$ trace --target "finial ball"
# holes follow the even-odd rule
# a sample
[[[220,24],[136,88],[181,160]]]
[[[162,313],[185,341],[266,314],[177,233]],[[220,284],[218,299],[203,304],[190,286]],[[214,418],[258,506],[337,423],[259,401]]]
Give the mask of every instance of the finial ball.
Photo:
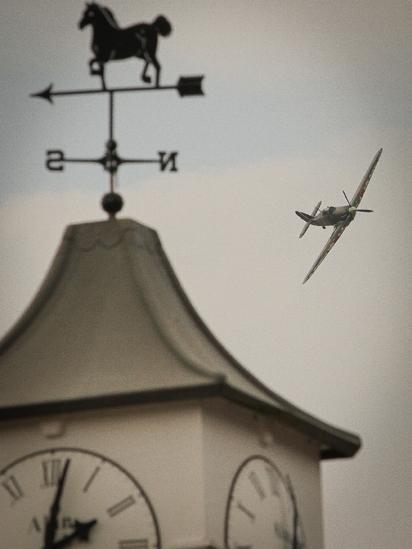
[[[111,192],[104,195],[101,203],[103,208],[110,216],[114,216],[122,209],[123,205],[123,201],[122,197],[118,194],[113,192]]]
[[[109,151],[115,151],[117,147],[117,144],[115,140],[111,139],[107,141],[106,146]]]

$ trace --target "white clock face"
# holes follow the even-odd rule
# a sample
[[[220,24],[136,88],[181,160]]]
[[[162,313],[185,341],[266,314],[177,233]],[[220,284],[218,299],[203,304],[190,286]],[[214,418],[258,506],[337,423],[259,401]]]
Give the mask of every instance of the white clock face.
[[[225,549],[304,549],[305,545],[294,493],[290,482],[284,478],[277,467],[263,456],[252,456],[242,463],[234,477],[229,494],[225,522]]]
[[[63,448],[37,452],[19,459],[0,471],[0,530],[2,547],[21,549],[58,549],[83,547],[89,549],[160,549],[161,545],[158,526],[151,503],[135,479],[123,468],[107,458],[89,451]]]

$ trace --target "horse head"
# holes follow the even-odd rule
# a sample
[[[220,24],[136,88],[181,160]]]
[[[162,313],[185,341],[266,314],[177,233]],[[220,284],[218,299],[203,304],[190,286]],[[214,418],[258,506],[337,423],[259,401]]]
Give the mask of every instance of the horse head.
[[[93,26],[97,24],[98,20],[102,24],[107,24],[115,28],[119,28],[118,24],[114,15],[112,11],[108,8],[100,5],[94,2],[86,3],[86,7],[84,11],[81,19],[78,25],[81,30],[86,26],[90,24]]]
[[[86,3],[86,7],[83,13],[81,20],[80,20],[78,25],[80,29],[82,29],[86,26],[90,24],[94,24],[99,13],[100,12],[99,5],[93,2],[91,3]]]

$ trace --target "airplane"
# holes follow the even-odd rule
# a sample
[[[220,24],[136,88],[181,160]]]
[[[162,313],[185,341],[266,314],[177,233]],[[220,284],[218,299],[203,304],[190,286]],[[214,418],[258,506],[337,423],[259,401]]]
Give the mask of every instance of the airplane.
[[[374,157],[366,173],[360,183],[351,201],[349,201],[344,190],[343,193],[348,205],[337,207],[331,206],[323,209],[318,213],[321,205],[321,201],[316,205],[311,215],[298,211],[294,212],[306,223],[300,234],[299,239],[303,237],[310,225],[320,226],[324,229],[328,226],[334,226],[334,230],[321,253],[304,279],[303,284],[311,277],[350,223],[352,222],[355,217],[357,212],[371,213],[373,210],[358,208],[377,164],[382,153],[383,149],[381,147]]]

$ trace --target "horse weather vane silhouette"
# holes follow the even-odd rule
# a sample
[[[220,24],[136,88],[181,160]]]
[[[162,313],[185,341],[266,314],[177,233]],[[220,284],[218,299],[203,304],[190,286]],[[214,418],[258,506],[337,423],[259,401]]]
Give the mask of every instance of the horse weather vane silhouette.
[[[181,76],[175,85],[160,85],[161,66],[156,55],[159,36],[166,37],[171,33],[172,27],[166,17],[160,15],[151,23],[141,23],[125,28],[120,28],[112,11],[108,8],[94,3],[87,3],[78,28],[83,29],[90,24],[92,28],[92,39],[91,48],[94,56],[89,62],[90,75],[100,76],[101,88],[65,90],[55,91],[52,84],[42,91],[30,96],[42,98],[52,103],[55,97],[106,94],[109,100],[109,133],[104,155],[99,158],[67,158],[62,150],[55,149],[46,151],[46,167],[52,171],[63,171],[65,163],[91,163],[100,164],[109,174],[110,192],[104,195],[102,202],[103,209],[112,217],[123,207],[123,201],[120,195],[114,192],[115,179],[119,168],[122,164],[136,164],[151,163],[158,164],[161,171],[177,171],[176,160],[178,153],[161,151],[155,159],[122,159],[117,152],[117,143],[114,137],[114,100],[116,94],[121,93],[163,90],[176,90],[180,97],[203,95],[202,86],[203,76]],[[106,87],[105,66],[109,61],[126,59],[136,57],[145,61],[141,77],[145,85],[126,87]],[[154,70],[154,79],[147,75],[150,65]]]

